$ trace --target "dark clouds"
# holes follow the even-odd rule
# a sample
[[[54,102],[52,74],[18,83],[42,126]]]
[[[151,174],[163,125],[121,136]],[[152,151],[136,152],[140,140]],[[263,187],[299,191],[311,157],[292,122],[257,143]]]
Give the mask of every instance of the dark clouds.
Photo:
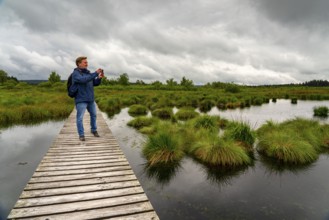
[[[84,55],[88,56],[91,70],[102,66],[110,76],[115,77],[124,72],[128,73],[132,81],[139,79],[149,82],[157,80],[164,81],[170,78],[180,80],[184,75],[197,83],[205,83],[211,81],[218,81],[254,84],[283,83],[299,82],[316,78],[327,79],[329,70],[326,60],[329,51],[328,40],[328,14],[325,13],[329,6],[325,0],[308,1],[304,0],[251,0],[247,1],[237,0],[212,1],[208,0],[151,1],[141,0],[137,1],[75,0],[69,1],[31,0],[27,1],[7,0],[0,3],[0,13],[2,17],[0,21],[0,68],[21,79],[47,79],[51,71],[57,71],[65,79],[74,67],[74,61],[77,56]]]

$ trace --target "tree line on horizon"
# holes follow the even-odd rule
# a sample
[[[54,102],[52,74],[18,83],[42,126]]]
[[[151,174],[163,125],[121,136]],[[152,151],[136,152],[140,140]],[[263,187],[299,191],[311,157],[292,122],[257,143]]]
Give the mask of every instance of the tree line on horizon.
[[[138,80],[134,83],[129,81],[129,77],[127,73],[121,73],[117,78],[113,78],[109,79],[105,76],[102,81],[102,85],[120,85],[124,86],[133,85],[151,85],[155,87],[168,86],[166,87],[173,88],[177,86],[182,86],[186,88],[191,88],[195,86],[193,80],[187,79],[184,75],[180,82],[176,81],[172,78],[168,79],[165,83],[157,80],[150,83],[146,83],[142,80]],[[301,83],[279,84],[266,85],[250,86],[252,87],[267,86],[265,87],[278,86],[299,86],[320,87],[324,87],[329,86],[329,80],[317,80],[315,79]],[[236,90],[236,87],[245,86],[248,85],[238,85],[233,82],[223,82],[218,81],[214,82],[209,82],[203,86],[215,88],[222,88],[226,89],[228,86],[232,88],[230,89]],[[16,84],[20,81],[15,77],[11,76],[10,77],[6,71],[0,69],[0,84]],[[53,84],[59,82],[63,82],[60,75],[56,71],[52,71],[48,78],[48,83]]]

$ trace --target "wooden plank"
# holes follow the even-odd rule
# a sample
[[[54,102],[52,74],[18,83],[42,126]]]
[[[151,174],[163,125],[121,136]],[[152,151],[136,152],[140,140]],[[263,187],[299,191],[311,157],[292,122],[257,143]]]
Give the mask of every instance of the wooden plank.
[[[115,154],[117,155],[112,155],[102,156],[86,158],[86,157],[81,159],[79,158],[48,158],[44,158],[43,163],[54,162],[52,163],[69,162],[79,162],[89,160],[87,161],[103,160],[107,160],[111,161],[113,159],[120,159],[125,158],[124,154]]]
[[[57,204],[73,202],[80,201],[90,200],[102,198],[108,198],[121,196],[125,195],[129,195],[143,193],[143,189],[139,186],[135,186],[133,187],[110,190],[105,190],[93,192],[89,192],[76,194],[72,194],[71,196],[64,195],[52,196],[42,197],[36,198],[20,199],[17,203],[15,207],[17,208],[28,207]]]
[[[116,217],[104,218],[104,220],[110,219],[113,220],[159,220],[159,218],[155,212],[153,211],[149,212],[146,212],[135,214],[123,216]]]
[[[129,165],[130,164],[126,161],[122,161],[124,162],[111,163],[110,161],[109,163],[93,164],[85,165],[69,166],[51,167],[47,166],[46,167],[42,166],[39,166],[36,171],[36,172],[55,171],[72,170],[81,169],[94,168],[111,167],[121,166],[125,165]]]
[[[102,160],[95,160],[85,161],[67,162],[59,162],[43,161],[42,164],[44,166],[62,166],[79,165],[96,164],[109,162],[110,161],[120,162],[125,161],[127,160],[123,157],[119,157],[121,158],[114,159],[108,160],[110,159]]]
[[[29,183],[25,188],[25,190],[33,190],[42,189],[57,188],[75,186],[89,185],[107,183],[116,182],[120,182],[132,180],[137,180],[136,176],[132,174],[129,175],[116,176],[104,177],[103,177],[88,179],[77,180],[69,181],[52,182],[40,183]]]
[[[57,153],[47,153],[46,156],[59,156],[72,155],[76,156],[77,155],[97,155],[109,153],[113,152],[113,150],[103,150],[105,151],[89,152],[82,152],[78,153],[80,152],[76,153],[69,152]]]
[[[87,152],[91,151],[94,152],[101,151],[105,151],[110,150],[117,149],[117,147],[103,147],[101,148],[81,148],[73,149],[75,148],[59,149],[49,149],[48,153],[53,153],[70,152]]]
[[[39,206],[28,208],[23,208],[15,209],[11,216],[12,218],[33,217],[43,215],[49,215],[74,212],[79,212],[79,211],[116,206],[147,201],[147,197],[143,194],[136,194],[134,195],[128,195],[114,198],[110,199],[107,198],[94,200],[74,202],[67,204],[59,204]]]
[[[139,203],[117,206],[103,208],[95,209],[81,211],[77,211],[69,213],[65,213],[54,215],[46,215],[33,217],[34,220],[45,220],[46,218],[49,220],[59,220],[68,219],[72,220],[91,219],[101,219],[113,217],[118,217],[122,215],[135,214],[141,213],[142,212],[146,212],[153,211],[153,209],[152,205],[148,202],[141,202]],[[10,214],[9,219],[16,218],[15,215]]]
[[[97,184],[93,185],[79,186],[60,188],[55,188],[44,190],[33,190],[25,191],[21,194],[20,198],[28,198],[39,197],[55,195],[61,195],[79,193],[86,192],[99,191],[113,189],[125,188],[134,186],[138,186],[141,184],[136,180],[130,180],[132,181],[119,182],[109,183]]]
[[[122,152],[118,151],[119,152],[115,152],[100,154],[84,155],[66,155],[60,156],[56,155],[50,156],[44,156],[44,159],[55,160],[63,158],[64,159],[68,158],[75,159],[75,158],[80,159],[87,159],[92,158],[90,159],[97,157],[107,156],[120,155],[125,155]]]
[[[96,178],[107,177],[124,175],[133,174],[133,171],[131,170],[126,170],[122,171],[115,171],[108,173],[97,173],[83,174],[79,174],[63,176],[42,177],[32,177],[29,182],[32,183],[37,183],[54,182],[65,181],[80,180],[85,179]]]
[[[126,170],[130,170],[130,166],[128,165],[121,165],[123,166],[109,167],[94,168],[80,169],[66,170],[52,171],[36,172],[34,173],[34,177],[41,177],[56,176],[60,176],[76,174],[98,173],[106,172],[119,171]]]

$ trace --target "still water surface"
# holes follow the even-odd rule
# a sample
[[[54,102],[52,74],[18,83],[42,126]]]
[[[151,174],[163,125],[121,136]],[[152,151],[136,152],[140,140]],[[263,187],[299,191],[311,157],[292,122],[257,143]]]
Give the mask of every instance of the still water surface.
[[[146,137],[132,128],[126,126],[127,122],[133,118],[128,115],[127,109],[123,109],[119,114],[107,120],[109,126],[119,143],[150,200],[161,219],[283,219],[329,219],[329,159],[327,154],[322,154],[316,162],[306,167],[293,167],[287,168],[277,167],[265,161],[256,153],[256,163],[251,167],[239,170],[225,171],[218,169],[209,169],[187,157],[177,166],[159,170],[148,170],[145,165],[146,161],[141,154],[141,149]],[[313,106],[329,106],[329,102],[309,101],[299,101],[297,105],[290,104],[290,100],[278,100],[278,103],[271,103],[260,106],[253,106],[249,108],[221,111],[216,108],[212,109],[208,114],[221,116],[231,120],[243,120],[249,122],[255,129],[268,120],[280,122],[297,117],[313,118]],[[328,123],[328,119],[317,119],[324,123]]]
[[[10,211],[15,204],[18,198],[45,154],[53,141],[56,137],[63,125],[64,121],[59,122],[48,122],[32,126],[15,126],[5,130],[0,130],[0,219],[3,220],[7,217]]]
[[[192,158],[185,157],[181,163],[173,167],[150,170],[145,167],[146,162],[141,153],[141,149],[147,138],[125,124],[133,118],[128,115],[127,109],[123,109],[120,113],[111,118],[107,118],[107,122],[158,214],[161,219],[279,219],[329,219],[329,154],[324,154],[314,163],[309,166],[284,168],[274,167],[270,164],[263,161],[257,154],[254,166],[238,170],[226,171],[219,169],[210,169],[196,162]],[[1,131],[0,136],[0,220],[5,219],[26,184],[62,126],[64,122],[49,122],[37,126],[29,127],[19,126]],[[271,103],[251,108],[220,111],[214,108],[208,113],[212,115],[219,115],[228,119],[248,121],[255,129],[267,120],[281,121],[296,117],[312,118],[314,106],[325,105],[329,107],[329,102],[299,101],[297,105],[292,105],[288,100],[280,100],[276,103]],[[322,122],[328,123],[328,119],[323,119]]]

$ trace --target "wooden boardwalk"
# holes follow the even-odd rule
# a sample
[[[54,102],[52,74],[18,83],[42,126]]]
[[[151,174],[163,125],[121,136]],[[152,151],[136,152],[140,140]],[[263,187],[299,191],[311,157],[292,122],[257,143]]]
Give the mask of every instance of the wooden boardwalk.
[[[50,220],[59,219],[79,219],[159,219],[130,166],[99,110],[98,109],[97,121],[98,131],[101,137],[93,137],[90,131],[90,126],[89,113],[86,111],[84,122],[86,142],[79,141],[76,129],[75,117],[76,111],[74,110],[68,118],[58,136],[39,165],[7,219],[46,219]]]

